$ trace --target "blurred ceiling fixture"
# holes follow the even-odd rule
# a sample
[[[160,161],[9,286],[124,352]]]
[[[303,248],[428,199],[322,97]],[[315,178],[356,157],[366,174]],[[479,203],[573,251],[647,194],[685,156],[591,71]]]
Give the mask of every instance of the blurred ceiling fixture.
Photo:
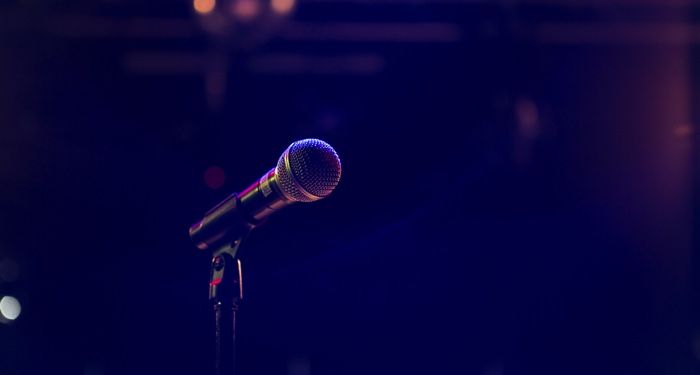
[[[212,41],[208,55],[205,72],[205,87],[209,108],[216,109],[222,106],[224,99],[230,55],[235,50],[249,50],[261,44],[272,37],[295,7],[295,0],[193,0],[193,6],[201,28],[209,34]]]
[[[220,43],[222,43],[231,48],[249,48],[257,45],[271,37],[279,28],[287,17],[294,10],[295,0],[193,0],[193,6],[201,27]]]
[[[389,18],[379,17],[363,20],[352,20],[343,15],[339,18],[335,15],[318,19],[289,20],[302,5],[312,15],[325,10],[329,4],[344,4],[351,11],[355,3],[381,3],[399,7],[410,7],[412,15],[418,3],[429,4],[422,0],[310,0],[302,4],[297,0],[186,0],[183,14],[176,16],[138,16],[141,2],[123,2],[126,10],[134,9],[132,16],[77,10],[69,13],[57,12],[39,21],[19,5],[6,13],[0,12],[0,34],[7,32],[42,30],[60,38],[101,39],[113,40],[122,39],[150,41],[149,43],[123,44],[127,46],[137,45],[138,51],[128,47],[122,60],[124,68],[131,73],[153,75],[195,75],[202,76],[209,107],[214,110],[222,108],[228,84],[228,72],[232,58],[246,59],[239,67],[245,67],[257,73],[281,75],[370,75],[380,73],[387,64],[384,54],[368,44],[451,44],[460,42],[463,38],[462,26],[454,21],[436,20],[429,16],[424,19],[403,19],[404,12],[389,12]],[[191,49],[193,39],[199,42],[203,34],[210,40],[206,49]],[[267,50],[255,50],[273,37],[279,42]],[[181,48],[186,50],[163,50],[163,43]],[[457,0],[435,0],[441,2],[464,6]],[[317,45],[309,49],[309,44]]]

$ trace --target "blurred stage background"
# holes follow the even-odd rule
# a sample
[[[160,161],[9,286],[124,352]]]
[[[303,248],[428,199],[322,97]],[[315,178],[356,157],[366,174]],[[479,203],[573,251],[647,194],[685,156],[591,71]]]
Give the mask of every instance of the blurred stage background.
[[[700,5],[690,1],[646,0],[490,0],[149,0],[0,0],[0,298],[0,374],[211,374],[211,314],[207,299],[208,255],[197,251],[187,238],[187,227],[223,197],[246,186],[271,167],[289,142],[308,137],[324,138],[340,153],[344,171],[340,186],[329,199],[283,211],[254,233],[243,251],[246,293],[240,319],[241,374],[323,375],[328,374],[696,374],[700,368],[697,243],[698,135],[700,76]]]

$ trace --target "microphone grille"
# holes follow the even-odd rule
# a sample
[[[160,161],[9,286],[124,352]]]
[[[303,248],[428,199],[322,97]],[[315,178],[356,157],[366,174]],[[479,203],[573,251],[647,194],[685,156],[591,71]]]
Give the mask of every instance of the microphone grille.
[[[316,139],[304,139],[291,144],[279,159],[276,170],[280,187],[287,198],[294,201],[309,202],[321,199],[331,194],[339,182],[341,175],[341,165],[339,157],[333,148],[326,142]]]

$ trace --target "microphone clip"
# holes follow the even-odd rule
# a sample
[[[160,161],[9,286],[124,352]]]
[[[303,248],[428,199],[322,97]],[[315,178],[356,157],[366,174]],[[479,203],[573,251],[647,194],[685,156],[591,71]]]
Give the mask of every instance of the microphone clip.
[[[214,305],[225,304],[236,307],[243,297],[242,274],[241,262],[236,256],[241,244],[247,235],[247,233],[238,239],[229,244],[225,245],[213,253],[211,263],[211,269],[209,287],[209,299]]]

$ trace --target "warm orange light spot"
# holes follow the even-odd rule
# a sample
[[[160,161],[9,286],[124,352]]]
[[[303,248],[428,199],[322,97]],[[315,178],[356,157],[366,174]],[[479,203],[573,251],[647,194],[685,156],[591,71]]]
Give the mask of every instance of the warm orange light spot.
[[[193,3],[194,8],[198,13],[203,14],[207,14],[213,11],[216,5],[216,0],[194,0]]]
[[[271,2],[271,6],[274,11],[281,14],[285,14],[290,12],[294,7],[296,1],[294,0],[272,0]]]

